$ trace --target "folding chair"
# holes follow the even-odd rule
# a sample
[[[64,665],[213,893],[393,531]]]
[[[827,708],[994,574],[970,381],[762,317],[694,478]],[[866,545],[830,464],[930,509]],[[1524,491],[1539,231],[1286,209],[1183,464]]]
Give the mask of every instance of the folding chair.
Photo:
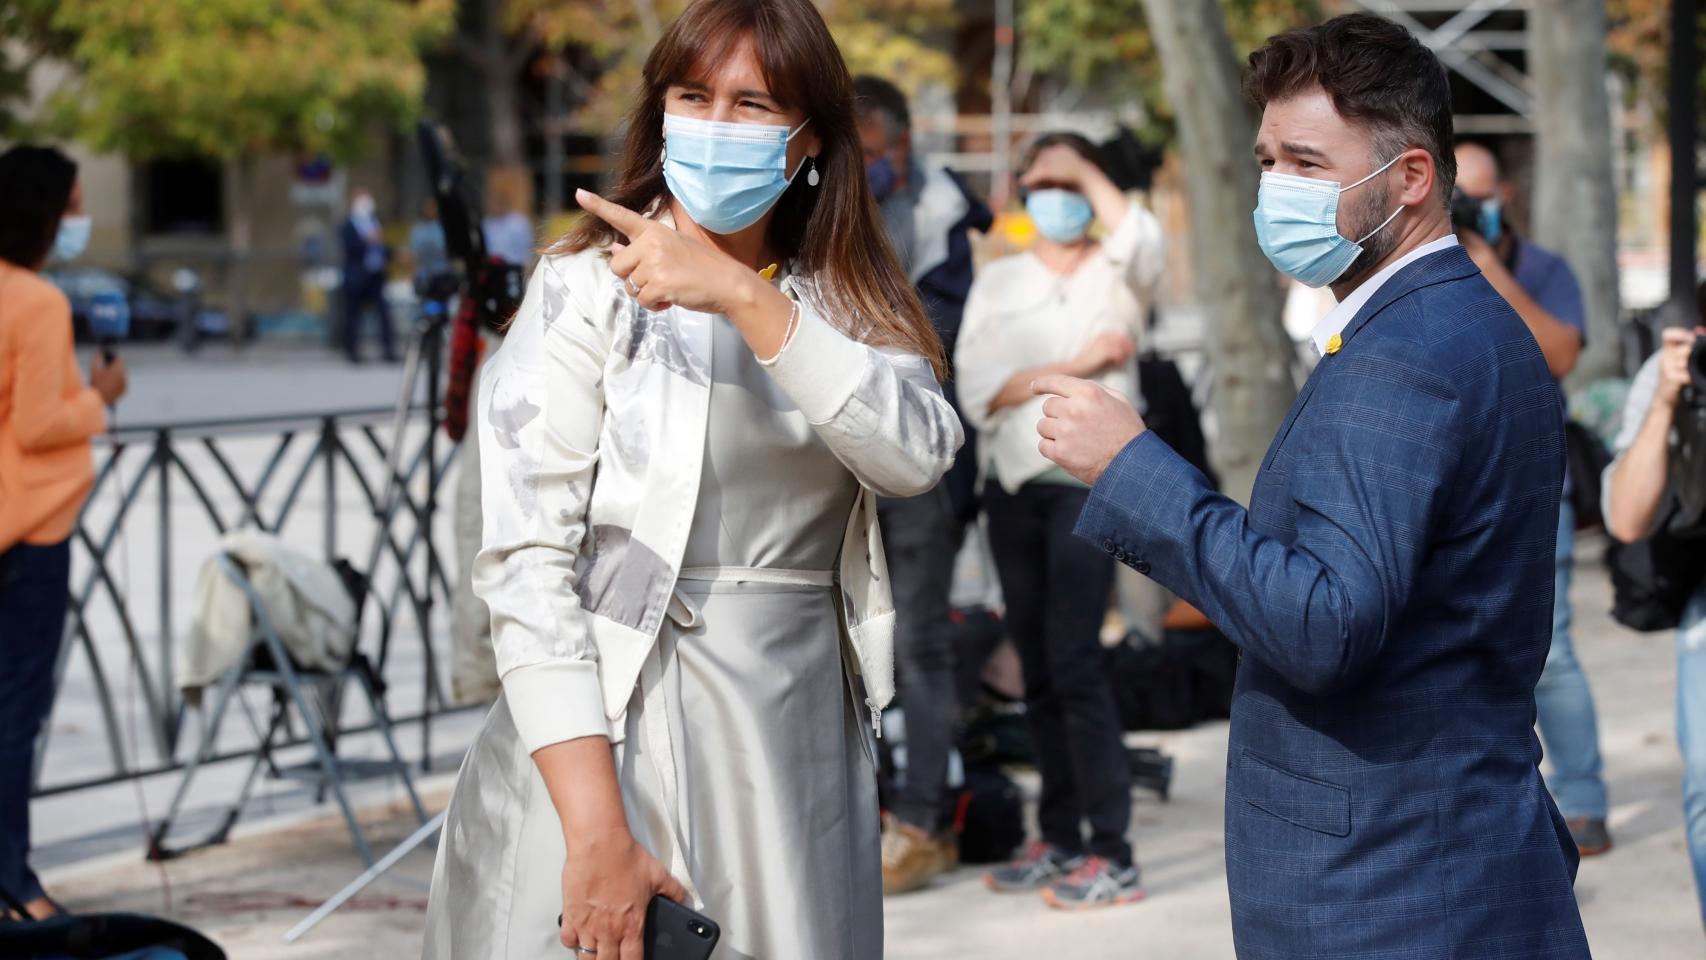
[[[150,837],[148,859],[167,860],[193,850],[225,842],[249,799],[258,776],[264,766],[272,777],[302,780],[318,784],[317,802],[330,790],[339,805],[357,849],[368,867],[376,861],[345,790],[345,783],[393,775],[400,778],[421,824],[428,820],[393,734],[391,723],[380,693],[383,685],[366,657],[356,650],[345,665],[335,670],[310,670],[294,665],[261,599],[239,564],[224,552],[215,557],[219,570],[245,592],[252,613],[255,635],[243,662],[222,676],[210,706],[197,749],[189,761],[170,806]],[[263,687],[271,692],[272,708],[253,761],[236,800],[226,809],[222,822],[207,839],[185,847],[168,848],[165,842],[199,766],[211,757],[223,718],[233,698],[247,711],[240,692],[245,687]],[[365,695],[375,723],[389,751],[390,760],[351,760],[336,755],[337,720],[343,690],[353,680]],[[291,734],[289,719],[292,706],[301,719],[316,757],[310,762],[287,768],[276,765],[273,754],[279,733]]]

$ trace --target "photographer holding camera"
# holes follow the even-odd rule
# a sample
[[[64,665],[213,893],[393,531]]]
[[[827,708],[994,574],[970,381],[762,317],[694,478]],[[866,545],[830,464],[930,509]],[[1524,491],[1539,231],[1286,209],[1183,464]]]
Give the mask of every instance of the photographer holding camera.
[[[1646,361],[1631,384],[1614,450],[1617,459],[1607,468],[1603,485],[1604,511],[1608,533],[1627,544],[1656,535],[1672,517],[1666,506],[1675,501],[1672,434],[1689,404],[1700,404],[1706,393],[1706,325],[1692,329],[1674,328],[1664,331],[1661,349]],[[1678,624],[1677,733],[1684,764],[1683,795],[1685,833],[1704,917],[1706,913],[1706,582],[1696,583]]]
[[[1458,179],[1452,202],[1452,222],[1462,244],[1494,289],[1510,304],[1533,334],[1555,380],[1572,372],[1585,341],[1584,306],[1576,278],[1565,259],[1518,234],[1503,217],[1513,191],[1491,149],[1466,141],[1457,146]],[[1547,783],[1583,857],[1606,852],[1612,844],[1605,823],[1609,799],[1603,779],[1595,706],[1589,686],[1572,648],[1570,595],[1576,512],[1571,496],[1572,481],[1567,472],[1556,538],[1553,634],[1545,665],[1535,691],[1538,725],[1553,772]]]

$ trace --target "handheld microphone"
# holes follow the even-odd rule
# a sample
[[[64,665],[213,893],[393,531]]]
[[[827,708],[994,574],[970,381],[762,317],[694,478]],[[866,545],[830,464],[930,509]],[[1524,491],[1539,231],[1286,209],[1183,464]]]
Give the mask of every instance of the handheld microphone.
[[[114,347],[116,342],[128,336],[130,327],[130,313],[128,304],[123,294],[115,291],[101,291],[91,298],[89,322],[91,334],[96,338],[104,361],[110,364],[116,355]]]

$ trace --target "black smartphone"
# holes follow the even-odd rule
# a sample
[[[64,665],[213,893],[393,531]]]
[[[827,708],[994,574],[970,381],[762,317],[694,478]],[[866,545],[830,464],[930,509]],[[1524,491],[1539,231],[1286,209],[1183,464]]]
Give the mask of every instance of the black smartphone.
[[[693,910],[658,894],[651,901],[648,907],[644,937],[644,957],[648,960],[709,960],[720,936],[720,929],[715,922]]]

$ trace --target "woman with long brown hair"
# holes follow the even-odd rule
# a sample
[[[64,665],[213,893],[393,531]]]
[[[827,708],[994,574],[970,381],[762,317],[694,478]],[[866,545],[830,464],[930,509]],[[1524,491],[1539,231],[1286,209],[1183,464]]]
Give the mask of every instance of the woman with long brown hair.
[[[722,927],[718,958],[879,958],[882,953],[881,876],[873,733],[892,691],[891,605],[873,498],[927,491],[950,465],[962,433],[936,382],[942,349],[886,242],[865,178],[848,71],[811,0],[698,0],[669,29],[650,55],[610,198],[577,195],[590,217],[543,258],[506,340],[482,375],[479,408],[485,523],[474,585],[490,607],[503,693],[464,764],[443,835],[429,909],[425,956],[435,958],[592,956],[641,960],[644,916],[654,894],[693,904]]]

